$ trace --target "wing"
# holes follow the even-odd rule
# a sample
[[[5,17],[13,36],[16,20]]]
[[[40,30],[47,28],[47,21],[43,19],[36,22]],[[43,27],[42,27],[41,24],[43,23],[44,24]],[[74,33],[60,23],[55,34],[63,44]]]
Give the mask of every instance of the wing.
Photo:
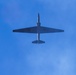
[[[13,30],[13,32],[17,32],[26,33],[37,33],[38,30],[40,33],[51,33],[60,32],[64,32],[64,30],[52,28],[40,26],[39,31],[37,27],[38,26],[33,26],[35,27],[31,27],[18,29]]]
[[[37,33],[37,27],[35,26],[36,27],[31,27],[18,29],[13,30],[13,32],[17,32],[26,33]]]
[[[41,26],[40,29],[40,33],[51,33],[60,32],[64,32],[64,30],[52,28],[46,27]]]

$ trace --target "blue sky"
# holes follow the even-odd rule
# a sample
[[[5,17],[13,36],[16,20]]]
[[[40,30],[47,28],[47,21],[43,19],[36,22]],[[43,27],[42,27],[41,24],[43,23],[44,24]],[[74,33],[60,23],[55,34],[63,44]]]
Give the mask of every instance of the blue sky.
[[[36,0],[27,0],[29,1],[21,0],[3,0],[1,1],[0,2],[0,75],[76,75],[76,20],[76,1],[74,0]],[[63,29],[66,31],[64,33],[44,34],[41,35],[41,40],[43,40],[47,43],[40,45],[35,45],[31,43],[32,41],[36,40],[36,35],[34,34],[29,34],[13,33],[12,30],[16,28],[21,28],[26,27],[35,26],[37,21],[37,16],[38,12],[40,13],[41,17],[41,24],[44,26],[56,28]]]

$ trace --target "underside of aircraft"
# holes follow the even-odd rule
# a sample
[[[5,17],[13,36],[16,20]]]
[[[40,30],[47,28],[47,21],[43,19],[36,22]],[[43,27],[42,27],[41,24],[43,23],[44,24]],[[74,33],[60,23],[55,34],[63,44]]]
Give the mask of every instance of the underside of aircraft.
[[[32,43],[36,44],[40,44],[45,43],[44,41],[40,40],[40,34],[47,33],[53,33],[60,32],[64,32],[64,30],[52,28],[41,26],[40,20],[40,16],[38,12],[38,19],[37,26],[25,28],[17,29],[13,30],[13,32],[28,33],[32,33],[37,34],[37,40],[33,41]]]

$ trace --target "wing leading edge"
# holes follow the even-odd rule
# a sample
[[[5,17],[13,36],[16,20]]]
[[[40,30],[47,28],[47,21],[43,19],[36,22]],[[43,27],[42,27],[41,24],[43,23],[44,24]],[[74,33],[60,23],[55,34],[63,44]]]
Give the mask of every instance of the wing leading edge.
[[[35,27],[31,27],[18,29],[13,30],[13,32],[17,32],[26,33],[39,33],[36,31],[39,31],[41,33],[51,33],[60,32],[64,32],[64,30],[52,28],[40,26],[38,30],[38,27],[36,25]]]

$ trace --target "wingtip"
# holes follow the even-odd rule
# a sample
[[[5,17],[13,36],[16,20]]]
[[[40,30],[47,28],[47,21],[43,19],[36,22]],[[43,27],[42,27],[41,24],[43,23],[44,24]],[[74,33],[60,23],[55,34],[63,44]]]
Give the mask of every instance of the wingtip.
[[[14,32],[14,30],[11,31]]]
[[[64,32],[64,30],[60,30],[60,32]]]
[[[13,32],[16,32],[14,29]]]

